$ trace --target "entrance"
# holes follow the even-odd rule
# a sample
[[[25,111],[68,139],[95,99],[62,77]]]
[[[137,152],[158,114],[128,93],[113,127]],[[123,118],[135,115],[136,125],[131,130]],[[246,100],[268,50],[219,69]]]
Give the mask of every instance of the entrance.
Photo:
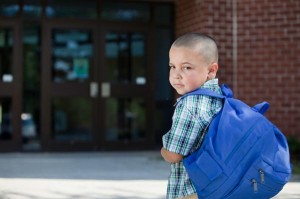
[[[0,135],[0,151],[62,151],[148,149],[161,145],[161,137],[169,128],[172,112],[173,94],[168,82],[168,49],[172,41],[173,25],[172,15],[173,5],[172,1],[142,1],[114,1],[98,0],[48,1],[44,0],[32,1],[15,0],[0,2]]]
[[[154,99],[150,91],[151,87],[152,72],[150,66],[150,39],[148,35],[147,27],[131,28],[122,28],[115,26],[100,27],[93,23],[78,24],[54,22],[48,22],[43,34],[45,41],[43,48],[44,54],[42,61],[43,65],[42,72],[42,110],[41,125],[43,129],[42,144],[45,150],[87,150],[110,149],[123,149],[145,148],[152,146],[155,138],[150,133],[154,131],[149,121],[153,121]]]

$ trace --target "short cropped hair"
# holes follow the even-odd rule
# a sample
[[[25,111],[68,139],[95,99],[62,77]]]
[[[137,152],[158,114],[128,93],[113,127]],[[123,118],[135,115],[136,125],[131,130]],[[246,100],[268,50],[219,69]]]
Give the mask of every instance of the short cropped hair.
[[[218,48],[215,40],[211,37],[205,34],[201,33],[188,33],[179,37],[173,42],[172,47],[180,47],[195,48],[203,57],[208,64],[213,62],[218,63]]]

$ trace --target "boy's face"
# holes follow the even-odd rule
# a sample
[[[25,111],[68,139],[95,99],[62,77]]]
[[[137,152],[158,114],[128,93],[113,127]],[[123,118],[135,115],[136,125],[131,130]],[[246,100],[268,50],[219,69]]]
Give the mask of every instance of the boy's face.
[[[202,57],[196,50],[192,48],[182,47],[171,47],[169,54],[169,59],[170,59],[169,63],[170,67],[169,80],[172,87],[176,90],[178,94],[183,95],[198,88],[206,82],[208,78],[209,69],[207,63],[205,63]]]

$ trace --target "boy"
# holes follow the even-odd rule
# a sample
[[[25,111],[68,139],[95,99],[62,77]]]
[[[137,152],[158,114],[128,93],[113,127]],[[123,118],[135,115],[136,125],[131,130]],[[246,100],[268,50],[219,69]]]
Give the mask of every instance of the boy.
[[[164,159],[171,164],[171,171],[168,184],[167,195],[167,199],[197,199],[196,191],[186,172],[182,162],[183,158],[199,148],[203,137],[209,124],[214,116],[220,111],[222,104],[220,99],[199,95],[191,95],[180,100],[176,106],[170,131],[163,136],[163,145],[161,152]],[[218,85],[218,79],[216,79],[216,74],[218,70],[218,50],[215,41],[210,37],[204,34],[196,33],[188,33],[175,40],[170,49],[169,54],[170,64],[169,82],[179,95],[183,95],[199,88],[207,88],[219,93],[221,93],[221,89]]]

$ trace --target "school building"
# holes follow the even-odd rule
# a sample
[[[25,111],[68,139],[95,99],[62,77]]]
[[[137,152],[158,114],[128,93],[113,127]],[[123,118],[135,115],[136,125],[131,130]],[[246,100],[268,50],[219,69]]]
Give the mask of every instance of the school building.
[[[220,53],[218,77],[221,83],[227,83],[234,91],[236,97],[251,105],[267,100],[271,107],[267,114],[268,118],[273,122],[288,136],[300,137],[300,86],[297,81],[300,77],[300,1],[295,0],[118,0],[3,0],[0,3],[0,152],[9,151],[95,151],[118,150],[140,150],[155,149],[161,147],[161,136],[169,129],[175,101],[175,94],[168,82],[168,50],[173,40],[178,36],[187,32],[204,32],[214,37],[219,45]]]

